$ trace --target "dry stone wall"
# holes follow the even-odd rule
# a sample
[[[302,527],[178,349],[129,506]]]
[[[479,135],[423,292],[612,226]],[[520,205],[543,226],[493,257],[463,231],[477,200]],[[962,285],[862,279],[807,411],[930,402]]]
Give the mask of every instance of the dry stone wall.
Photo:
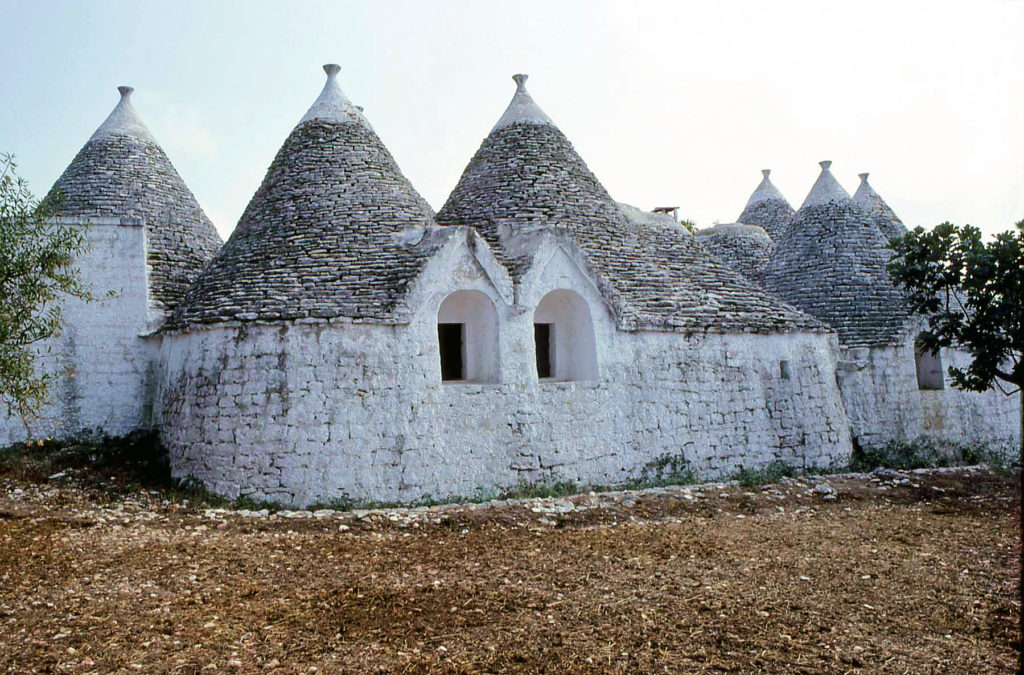
[[[65,329],[60,337],[40,345],[38,367],[53,375],[53,404],[27,429],[19,417],[0,408],[0,445],[24,441],[28,438],[62,437],[121,436],[151,425],[152,391],[159,354],[158,337],[141,337],[147,330],[146,228],[140,219],[97,219],[92,220],[88,234],[89,250],[77,260],[83,279],[89,283],[97,300],[91,304],[69,299],[64,306]]]
[[[923,437],[954,443],[983,443],[998,451],[1011,452],[1016,448],[1020,438],[1019,395],[1007,396],[994,389],[983,393],[965,392],[954,388],[947,373],[945,377],[945,389],[919,391],[916,372],[914,345],[915,333],[910,333],[901,344],[878,347],[843,348],[840,352],[837,378],[855,442],[864,448],[881,447],[892,441],[914,441]],[[966,366],[970,360],[969,354],[944,348],[941,353],[943,371],[950,366]]]
[[[224,495],[242,494],[300,504],[335,499],[406,501],[477,493],[524,483],[564,480],[593,484],[615,483],[679,467],[682,459],[703,476],[722,476],[742,466],[757,467],[775,460],[818,466],[849,460],[848,426],[835,384],[834,337],[815,332],[774,335],[618,331],[600,295],[563,252],[557,250],[546,264],[523,277],[514,307],[506,304],[467,255],[443,277],[425,281],[425,300],[410,324],[387,326],[322,320],[210,326],[165,336],[161,390],[163,435],[177,476],[193,475]],[[449,292],[477,289],[490,297],[499,311],[500,382],[495,384],[441,383],[436,326],[437,309]],[[595,381],[537,382],[531,314],[542,296],[556,287],[576,291],[588,302],[593,320],[600,378]]]

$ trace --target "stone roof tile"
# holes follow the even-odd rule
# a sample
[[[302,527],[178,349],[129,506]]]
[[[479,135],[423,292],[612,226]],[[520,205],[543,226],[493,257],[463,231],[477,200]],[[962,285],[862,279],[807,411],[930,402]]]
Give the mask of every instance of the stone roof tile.
[[[804,203],[775,247],[765,278],[765,287],[786,301],[824,321],[838,332],[840,341],[845,346],[871,346],[898,343],[904,335],[909,317],[902,295],[894,286],[886,270],[889,257],[885,242],[872,217],[856,205],[830,173],[830,162],[822,162],[822,172]]]
[[[900,219],[884,200],[873,188],[868,181],[868,173],[859,174],[861,182],[853,197],[855,203],[874,217],[876,223],[886,240],[905,235],[908,230]]]
[[[513,119],[526,93],[521,79],[517,79],[517,92],[509,108],[475,154],[437,218],[441,225],[468,225],[478,229],[518,282],[531,260],[519,239],[549,228],[566,232],[581,252],[588,269],[623,329],[754,331],[772,332],[799,329],[823,330],[822,324],[755,287],[749,280],[708,254],[697,238],[661,224],[651,224],[626,217],[572,147],[570,141],[551,123],[537,123],[539,107],[526,119]]]
[[[701,230],[696,233],[701,243],[715,256],[760,286],[767,268],[773,249],[773,242],[765,230],[759,226],[740,223],[720,224]]]
[[[94,133],[58,179],[45,200],[52,203],[58,200],[61,213],[64,218],[87,220],[94,218],[137,218],[145,222],[148,245],[147,253],[151,304],[162,312],[172,310],[180,301],[191,283],[220,247],[221,239],[193,195],[132,106],[130,87],[119,87],[120,100],[108,117]]]
[[[762,181],[751,195],[737,222],[759,226],[764,229],[773,240],[779,238],[784,232],[794,213],[793,208],[781,193],[770,180],[770,170],[764,168]]]
[[[360,112],[346,98],[336,83],[337,66],[324,66],[329,78],[323,92],[285,141],[227,243],[197,281],[168,326],[173,327],[230,321],[344,318],[385,323],[403,322],[399,314],[408,288],[440,245],[438,237],[409,236],[410,232],[434,227],[432,210],[402,174],[396,162]]]

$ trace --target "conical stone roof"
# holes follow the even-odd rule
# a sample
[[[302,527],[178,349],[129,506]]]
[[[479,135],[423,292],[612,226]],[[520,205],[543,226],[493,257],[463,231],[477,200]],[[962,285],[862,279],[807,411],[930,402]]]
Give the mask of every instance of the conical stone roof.
[[[677,228],[629,219],[583,162],[566,137],[540,109],[525,88],[526,75],[516,75],[517,88],[511,104],[475,154],[437,218],[442,225],[468,225],[478,229],[517,281],[529,266],[533,250],[523,244],[535,233],[547,231],[568,236],[581,254],[587,268],[624,329],[686,330],[703,329],[765,331],[823,327],[816,321],[763,292],[726,265],[712,258],[694,237],[679,232]]]
[[[861,182],[853,197],[854,202],[864,210],[874,217],[876,224],[886,240],[905,235],[908,231],[902,221],[868,182],[868,173],[859,174]]]
[[[220,247],[221,239],[194,197],[131,104],[132,87],[118,87],[121,97],[115,108],[78,153],[54,185],[45,200],[58,203],[62,217],[73,219],[121,218],[142,219],[145,223],[148,245],[147,256],[151,301],[158,309],[171,310],[178,304],[191,283]]]
[[[772,239],[762,227],[743,223],[720,224],[696,232],[698,239],[714,256],[742,274],[748,279],[760,285],[766,272],[773,249]]]
[[[323,66],[328,79],[320,95],[283,144],[229,240],[196,283],[172,320],[172,328],[197,323],[339,317],[383,323],[402,322],[395,314],[407,290],[435,248],[433,238],[409,237],[401,234],[434,225],[432,210],[406,179],[393,158],[360,111],[344,96],[337,82],[338,65]]]
[[[746,205],[737,222],[759,226],[764,229],[773,240],[779,239],[784,233],[794,214],[793,208],[782,194],[770,180],[770,170],[764,168],[762,180],[748,200]]]
[[[893,285],[886,270],[888,255],[886,243],[871,217],[856,204],[830,173],[830,162],[821,162],[822,172],[782,238],[776,243],[765,279],[766,288],[788,302],[820,319],[838,332],[840,341],[844,346],[871,346],[896,343],[902,338],[908,317],[901,295]]]

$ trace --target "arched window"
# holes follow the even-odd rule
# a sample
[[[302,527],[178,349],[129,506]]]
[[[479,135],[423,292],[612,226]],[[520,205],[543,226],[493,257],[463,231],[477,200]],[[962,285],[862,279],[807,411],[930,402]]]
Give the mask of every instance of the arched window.
[[[920,336],[915,342],[915,362],[918,385],[920,390],[944,390],[944,373],[941,359],[941,355],[938,351],[932,352],[922,348]]]
[[[442,303],[438,312],[438,342],[442,382],[472,382],[495,383],[500,381],[498,333],[498,322],[496,309],[490,298],[482,292],[470,290],[453,292]]]
[[[598,376],[595,339],[589,306],[584,298],[573,291],[561,289],[548,293],[540,302],[534,314],[534,337],[538,378],[542,381],[596,380]]]

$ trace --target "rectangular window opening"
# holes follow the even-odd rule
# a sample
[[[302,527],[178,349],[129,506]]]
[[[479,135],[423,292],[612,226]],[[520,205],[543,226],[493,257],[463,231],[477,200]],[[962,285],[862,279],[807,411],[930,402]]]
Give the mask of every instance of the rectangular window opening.
[[[552,358],[553,342],[552,338],[553,330],[553,324],[549,323],[535,323],[534,328],[538,378],[544,379],[553,377]]]
[[[438,333],[441,368],[441,381],[452,381],[465,379],[464,348],[465,323],[438,323]]]
[[[941,355],[937,352],[929,352],[917,347],[915,355],[915,363],[919,390],[944,390],[944,373],[941,360]]]
[[[791,379],[792,375],[791,366],[789,360],[780,360],[780,378],[787,380]]]

